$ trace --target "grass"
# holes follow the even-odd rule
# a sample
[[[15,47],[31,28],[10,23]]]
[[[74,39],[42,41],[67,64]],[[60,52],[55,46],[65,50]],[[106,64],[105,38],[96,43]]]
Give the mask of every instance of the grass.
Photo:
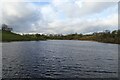
[[[40,40],[44,40],[46,39],[39,38],[39,39],[35,37],[27,36],[20,35],[12,32],[4,31],[0,31],[0,41],[5,42],[18,41],[35,41]]]

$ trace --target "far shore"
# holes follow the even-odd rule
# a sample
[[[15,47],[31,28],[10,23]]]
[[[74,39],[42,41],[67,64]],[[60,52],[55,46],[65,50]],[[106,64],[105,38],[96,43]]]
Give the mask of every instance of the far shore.
[[[38,34],[27,34],[23,35],[17,34],[13,32],[9,31],[4,31],[6,30],[2,31],[1,29],[0,34],[0,35],[2,39],[0,41],[3,42],[12,42],[16,41],[14,42],[21,41],[40,41],[55,40],[73,40],[88,41],[92,41],[105,43],[120,44],[120,30],[115,30],[111,32],[107,30],[106,32],[99,33],[95,33],[87,35],[79,34],[78,33],[72,34],[63,35],[61,34],[53,34],[55,35],[51,34],[50,35]]]
[[[51,40],[55,41],[54,40],[56,41],[60,39],[49,39],[47,40],[28,40],[30,41],[24,40],[26,41],[23,40],[19,41],[21,40],[17,41],[0,41],[2,43],[15,42],[31,42],[35,41],[33,42],[46,41],[53,41]],[[100,43],[113,44],[120,44],[118,43],[114,43],[106,42],[102,42],[90,40],[66,40],[69,41],[85,41],[96,42]],[[64,40],[63,39],[63,41],[64,41]]]

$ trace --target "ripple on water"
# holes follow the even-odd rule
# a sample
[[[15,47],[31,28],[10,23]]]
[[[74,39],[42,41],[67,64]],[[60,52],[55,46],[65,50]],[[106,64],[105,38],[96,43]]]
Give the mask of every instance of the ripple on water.
[[[118,72],[107,71],[103,70],[99,70],[98,72],[98,70],[92,71],[93,70],[89,70],[84,72],[90,72],[101,73],[116,73]]]
[[[43,42],[35,42],[27,42],[29,44],[25,44],[27,43],[25,42],[15,42],[3,44],[5,46],[3,50],[3,58],[2,58],[4,63],[3,64],[3,68],[2,70],[3,74],[2,74],[4,78],[41,78],[48,77],[53,78],[58,77],[56,78],[67,77],[91,77],[98,77],[99,79],[99,76],[111,77],[116,77],[117,73],[117,58],[114,57],[117,56],[117,55],[115,51],[117,51],[115,46],[111,44],[111,45],[108,46],[107,44],[101,43],[98,44],[93,42],[88,43],[90,42],[72,41],[47,41]],[[112,59],[113,53],[115,55]],[[62,45],[64,44],[65,46]],[[9,55],[8,53],[9,51]]]

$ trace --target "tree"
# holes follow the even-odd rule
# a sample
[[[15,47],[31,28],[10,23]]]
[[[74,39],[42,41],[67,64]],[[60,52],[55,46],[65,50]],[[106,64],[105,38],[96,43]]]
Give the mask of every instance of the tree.
[[[40,34],[35,34],[37,38],[41,36]]]
[[[3,31],[7,31],[11,32],[13,29],[8,27],[8,25],[4,24],[2,24],[2,29]]]

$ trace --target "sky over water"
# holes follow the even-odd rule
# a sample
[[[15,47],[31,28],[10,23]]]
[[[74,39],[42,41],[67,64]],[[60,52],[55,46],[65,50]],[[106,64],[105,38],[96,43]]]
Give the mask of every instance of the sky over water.
[[[50,0],[35,2],[20,2],[20,0],[18,0],[14,2],[5,2],[3,3],[1,12],[2,14],[2,20],[0,20],[0,22],[8,24],[8,25],[14,29],[14,31],[22,33],[48,33],[46,34],[53,33],[61,34],[76,33],[87,33],[100,31],[107,30],[113,30],[118,28],[118,3],[116,2],[98,2],[92,1],[94,2],[89,2],[89,0]]]

